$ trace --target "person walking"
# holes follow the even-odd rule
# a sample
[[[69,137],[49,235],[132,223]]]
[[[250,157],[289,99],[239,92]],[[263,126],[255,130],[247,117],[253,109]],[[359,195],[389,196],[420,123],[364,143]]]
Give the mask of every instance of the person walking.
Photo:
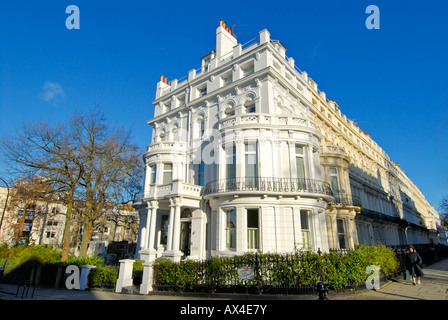
[[[412,277],[413,285],[420,284],[421,284],[420,279],[424,274],[423,273],[421,265],[422,265],[422,260],[420,256],[413,246],[412,245],[409,247],[409,251],[406,257],[407,259],[406,263],[411,277]],[[416,281],[417,278],[417,283]]]

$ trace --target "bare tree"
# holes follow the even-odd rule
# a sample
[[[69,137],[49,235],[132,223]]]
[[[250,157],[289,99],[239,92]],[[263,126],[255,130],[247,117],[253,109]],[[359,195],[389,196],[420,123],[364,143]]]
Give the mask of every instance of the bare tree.
[[[46,181],[51,181],[52,188],[47,192],[59,195],[56,200],[66,205],[66,221],[63,242],[63,259],[68,258],[70,243],[70,228],[73,214],[80,213],[83,227],[80,255],[86,255],[93,231],[97,224],[101,223],[104,212],[122,202],[131,189],[134,193],[138,184],[133,180],[143,173],[140,150],[131,142],[130,131],[110,125],[103,112],[96,107],[84,114],[76,112],[66,124],[51,125],[43,122],[34,123],[24,123],[23,128],[14,136],[3,137],[0,143],[5,160],[9,163],[12,173],[18,176],[27,175],[45,177]],[[78,209],[82,203],[83,210],[74,210],[75,203]]]
[[[85,114],[77,113],[71,120],[71,125],[74,130],[76,143],[78,147],[83,172],[80,183],[84,190],[85,210],[82,217],[83,221],[83,235],[81,244],[80,255],[86,255],[93,231],[106,211],[116,205],[126,192],[130,176],[141,163],[141,154],[137,146],[131,143],[131,133],[122,128],[112,127],[107,121],[103,112],[96,108]]]
[[[23,180],[23,176],[34,176],[45,177],[47,182],[51,182],[52,188],[47,192],[57,193],[57,197],[53,197],[54,201],[62,203],[67,206],[62,251],[62,259],[65,260],[69,257],[70,235],[70,228],[73,204],[75,191],[82,174],[82,168],[79,164],[79,158],[77,155],[77,147],[73,142],[72,133],[66,125],[59,124],[51,127],[48,123],[42,122],[33,123],[29,122],[24,122],[21,131],[19,131],[13,136],[4,136],[0,143],[2,147],[2,154],[5,160],[10,165],[10,172],[18,180]]]

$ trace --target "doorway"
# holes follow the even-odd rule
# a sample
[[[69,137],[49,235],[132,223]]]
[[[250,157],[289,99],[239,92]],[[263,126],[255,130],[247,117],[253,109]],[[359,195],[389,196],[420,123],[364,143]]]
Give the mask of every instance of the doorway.
[[[180,250],[183,254],[184,258],[185,257],[190,255],[191,239],[191,222],[192,214],[191,209],[187,208],[182,211],[181,215],[180,246]]]

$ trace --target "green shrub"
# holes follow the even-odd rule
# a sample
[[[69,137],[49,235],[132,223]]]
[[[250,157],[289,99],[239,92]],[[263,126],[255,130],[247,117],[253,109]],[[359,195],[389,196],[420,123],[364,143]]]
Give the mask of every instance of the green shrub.
[[[206,285],[218,288],[231,285],[244,286],[258,286],[262,284],[287,287],[296,286],[313,286],[320,280],[324,280],[332,290],[343,290],[352,289],[365,281],[367,277],[366,268],[370,265],[378,265],[382,274],[389,275],[398,268],[398,263],[394,253],[391,249],[384,246],[361,246],[345,254],[340,254],[332,252],[320,255],[309,251],[298,251],[292,254],[255,254],[251,253],[233,257],[214,257],[201,262],[188,260],[175,263],[167,259],[157,259],[154,265],[155,285],[169,285],[174,290],[182,290],[189,289],[199,285]],[[238,267],[251,266],[254,271],[254,280],[243,280],[238,277]]]
[[[6,246],[2,246],[0,250],[0,266],[4,268],[4,277],[3,281],[7,283],[17,283],[27,281],[34,270],[39,266],[41,270],[45,270],[45,265],[57,262],[61,257],[61,253],[59,249],[54,249],[50,247],[46,247],[41,245],[32,246],[22,245],[18,245],[10,248]],[[46,279],[47,275],[44,271],[44,279]]]
[[[60,250],[40,245],[31,246],[25,245],[18,245],[10,247],[3,245],[0,248],[0,267],[4,267],[4,277],[3,281],[7,283],[19,283],[29,280],[33,270],[40,269],[40,279],[39,283],[42,285],[55,285],[58,269],[61,268],[63,273],[67,265],[75,265],[79,266],[86,265],[92,265],[99,267],[104,265],[104,260],[99,257],[82,257],[78,258],[72,257],[61,263],[62,254]],[[60,280],[63,281],[63,276]]]
[[[89,287],[98,288],[114,288],[118,277],[118,268],[111,266],[98,266],[91,270],[88,277],[88,283]]]
[[[98,267],[103,266],[104,264],[104,259],[100,257],[91,256],[75,257],[71,256],[66,260],[62,263],[67,266],[70,265],[76,265],[80,267],[80,266],[85,265],[92,265]]]
[[[133,284],[136,285],[136,286],[141,284],[143,276],[143,260],[140,260],[136,259],[133,265],[133,273],[132,271]]]

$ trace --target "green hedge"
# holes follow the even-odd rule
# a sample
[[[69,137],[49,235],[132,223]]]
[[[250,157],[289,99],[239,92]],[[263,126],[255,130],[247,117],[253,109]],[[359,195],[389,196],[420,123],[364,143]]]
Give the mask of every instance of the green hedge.
[[[169,286],[174,290],[187,290],[197,286],[212,286],[216,288],[222,288],[230,285],[237,286],[259,286],[263,285],[288,287],[297,286],[313,286],[322,278],[332,290],[345,290],[355,288],[366,280],[367,276],[366,269],[369,265],[378,265],[382,274],[391,275],[398,267],[398,263],[394,253],[391,249],[384,246],[361,246],[344,254],[333,253],[319,254],[306,251],[298,251],[292,254],[248,254],[232,257],[215,257],[201,262],[186,260],[179,263],[174,263],[167,259],[158,259],[154,265],[155,284]],[[253,280],[243,281],[238,276],[238,267],[251,266],[254,270],[255,276]]]
[[[106,270],[103,270],[104,260],[99,257],[70,257],[64,261],[60,260],[62,255],[60,250],[40,245],[33,246],[21,245],[14,246],[10,248],[4,244],[0,248],[0,267],[4,268],[4,275],[3,282],[7,283],[16,284],[22,283],[28,281],[33,271],[40,270],[39,285],[55,286],[57,275],[62,272],[58,286],[65,286],[65,280],[64,275],[66,267],[70,265],[76,265],[79,267],[83,265],[93,265],[100,269],[92,274],[93,283],[91,287],[110,287],[111,283],[115,284],[118,272]]]
[[[398,267],[398,263],[394,253],[391,249],[383,246],[359,246],[354,250],[342,255],[334,253],[319,254],[306,251],[298,251],[292,254],[248,254],[231,257],[215,257],[201,262],[188,260],[176,263],[166,259],[158,259],[154,265],[155,284],[169,286],[175,290],[179,289],[183,290],[190,289],[196,286],[212,286],[216,288],[225,287],[230,285],[243,286],[257,286],[264,285],[289,287],[294,286],[313,286],[318,280],[322,279],[334,290],[352,289],[367,279],[366,268],[370,265],[379,265],[382,274],[391,275]],[[3,246],[0,249],[0,267],[4,267],[4,282],[11,283],[17,283],[29,280],[32,270],[41,267],[40,284],[54,286],[58,272],[63,272],[59,285],[64,286],[64,276],[65,268],[69,265],[94,265],[97,267],[91,270],[89,278],[89,287],[114,288],[118,275],[118,267],[104,266],[104,261],[100,258],[94,257],[70,258],[64,262],[60,261],[61,254],[59,250],[41,246],[18,246],[11,248]],[[243,281],[238,276],[238,267],[251,266],[255,272],[254,280]],[[133,277],[135,285],[140,285],[142,277],[143,268],[141,259],[134,263]]]
[[[118,277],[119,268],[114,266],[97,266],[96,268],[91,270],[89,274],[88,281],[89,287],[96,288],[114,288]]]

